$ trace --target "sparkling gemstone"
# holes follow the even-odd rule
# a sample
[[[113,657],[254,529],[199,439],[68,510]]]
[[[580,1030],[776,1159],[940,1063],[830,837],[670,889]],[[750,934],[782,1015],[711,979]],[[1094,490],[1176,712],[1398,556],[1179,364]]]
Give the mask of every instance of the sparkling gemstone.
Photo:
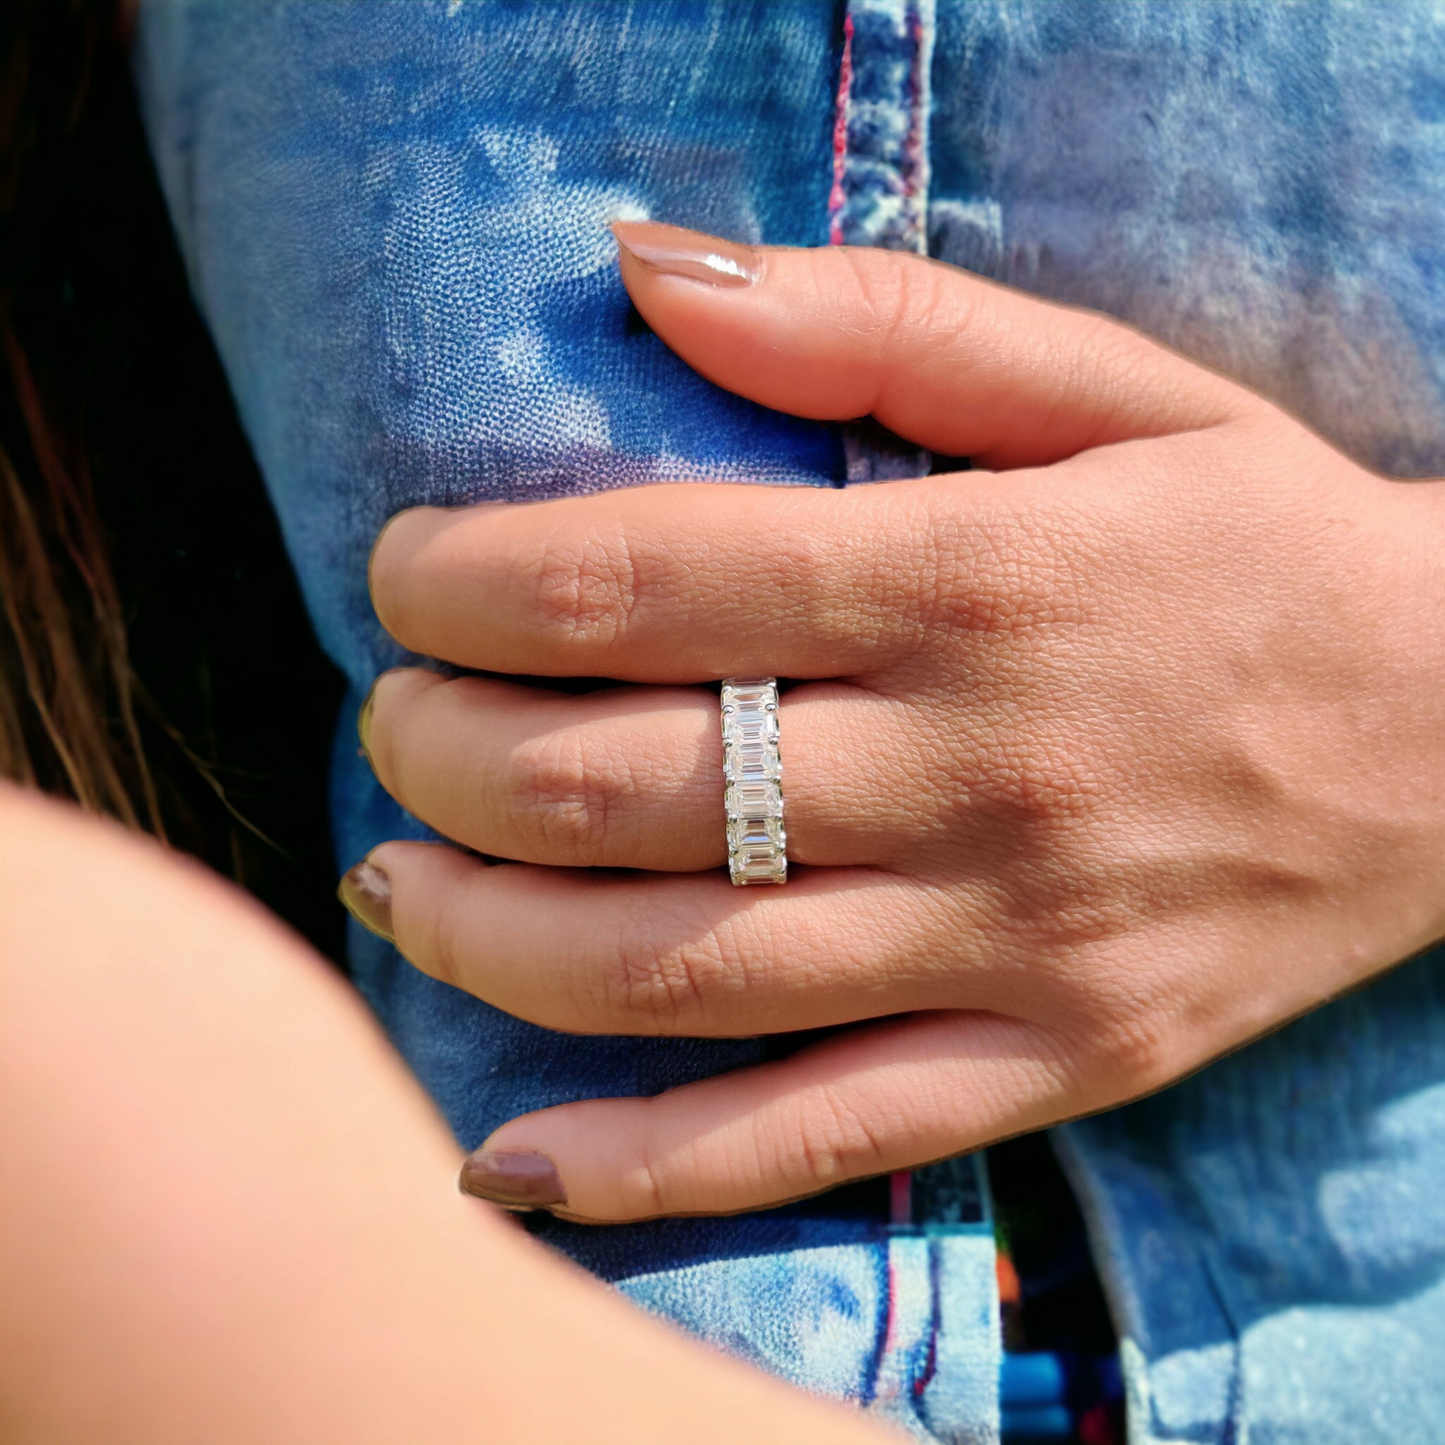
[[[786,860],[771,850],[743,849],[731,859],[731,869],[733,876],[748,882],[771,883],[782,882],[786,876]]]
[[[759,782],[767,780],[778,780],[781,775],[781,762],[776,748],[762,744],[743,744],[728,748],[725,754],[724,776],[728,781],[741,782]]]
[[[772,781],[753,782],[736,782],[728,785],[725,791],[725,808],[730,817],[782,817],[782,799],[781,790],[777,783]]]
[[[777,817],[746,817],[737,819],[729,819],[727,826],[728,850],[742,852],[761,848],[778,850],[784,846],[784,835],[781,819]]]
[[[776,714],[763,712],[745,712],[726,718],[724,724],[724,737],[727,742],[737,744],[764,742],[775,745],[779,738],[778,720]]]
[[[725,706],[728,701],[737,706],[755,706],[760,708],[772,701],[775,689],[766,683],[750,681],[740,681],[727,686],[724,694]]]

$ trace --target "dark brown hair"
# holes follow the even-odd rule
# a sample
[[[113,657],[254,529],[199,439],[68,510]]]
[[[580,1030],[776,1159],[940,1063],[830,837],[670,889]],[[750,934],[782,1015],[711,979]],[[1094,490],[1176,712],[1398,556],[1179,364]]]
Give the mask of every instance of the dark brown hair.
[[[151,831],[241,882],[335,957],[343,934],[326,816],[327,772],[342,681],[316,644],[272,512],[208,336],[193,306],[144,139],[129,75],[123,8],[112,0],[12,0],[0,9],[0,773]]]
[[[73,136],[84,109],[102,29],[115,21],[114,7],[69,0],[20,0],[8,10],[4,73],[0,85],[0,225],[6,263],[0,285],[0,365],[8,423],[0,432],[0,773],[164,835],[164,825],[136,719],[136,688],[119,596],[95,502],[82,417],[66,413],[67,398],[43,393],[16,327],[28,262],[45,225],[44,169],[53,152]]]

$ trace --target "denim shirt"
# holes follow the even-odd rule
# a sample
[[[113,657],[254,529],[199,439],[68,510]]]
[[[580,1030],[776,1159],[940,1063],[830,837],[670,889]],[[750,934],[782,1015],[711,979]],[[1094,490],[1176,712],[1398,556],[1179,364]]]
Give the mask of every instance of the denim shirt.
[[[1039,294],[1109,311],[1281,401],[1365,464],[1409,476],[1445,471],[1445,14],[1430,3],[1178,4],[1170,0],[833,0],[573,3],[152,0],[141,12],[136,67],[152,144],[190,274],[275,504],[321,642],[351,681],[334,762],[334,828],[342,867],[385,838],[429,836],[382,792],[355,751],[354,715],[375,673],[406,658],[378,627],[366,596],[366,556],[383,521],[405,506],[565,495],[665,478],[833,486],[926,471],[927,455],[866,430],[784,418],[714,389],[639,325],[618,280],[608,220],[646,216],[772,245],[871,244],[920,250]],[[1132,1442],[1381,1445],[1445,1439],[1445,974],[1430,955],[1145,1102],[1056,1131],[1055,1142],[1085,1211],[1121,1340]],[[998,1439],[998,1306],[986,1193],[966,1161],[920,1174],[921,1222],[896,1228],[828,1200],[749,1216],[588,1229],[544,1218],[535,1231],[650,1308],[805,1387],[858,1402],[922,1440],[982,1443]],[[355,930],[350,955],[358,984],[466,1147],[516,1114],[577,1097],[650,1093],[760,1058],[758,1041],[575,1038],[523,1023],[413,970],[382,940]]]

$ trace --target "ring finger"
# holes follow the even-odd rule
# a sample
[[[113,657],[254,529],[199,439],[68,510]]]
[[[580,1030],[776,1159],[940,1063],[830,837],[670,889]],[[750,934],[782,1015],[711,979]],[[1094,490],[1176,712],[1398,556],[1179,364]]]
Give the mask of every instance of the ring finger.
[[[579,697],[482,677],[445,678],[421,669],[398,669],[380,677],[362,718],[363,745],[382,784],[407,809],[444,835],[485,854],[549,865],[621,867],[674,872],[712,869],[725,863],[719,697],[707,688],[619,686]],[[787,692],[781,714],[788,852],[800,864],[886,866],[904,853],[920,822],[914,811],[888,802],[917,795],[904,778],[890,779],[886,760],[906,757],[909,750],[877,744],[898,723],[893,705],[844,683],[812,683]]]

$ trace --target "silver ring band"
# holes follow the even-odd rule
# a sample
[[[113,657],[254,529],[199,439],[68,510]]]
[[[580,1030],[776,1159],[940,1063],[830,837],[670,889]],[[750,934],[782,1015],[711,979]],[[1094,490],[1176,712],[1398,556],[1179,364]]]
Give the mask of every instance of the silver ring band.
[[[736,886],[785,883],[787,876],[786,834],[784,826],[779,739],[777,686],[775,678],[731,678],[722,682],[721,703],[727,845],[731,882]]]

